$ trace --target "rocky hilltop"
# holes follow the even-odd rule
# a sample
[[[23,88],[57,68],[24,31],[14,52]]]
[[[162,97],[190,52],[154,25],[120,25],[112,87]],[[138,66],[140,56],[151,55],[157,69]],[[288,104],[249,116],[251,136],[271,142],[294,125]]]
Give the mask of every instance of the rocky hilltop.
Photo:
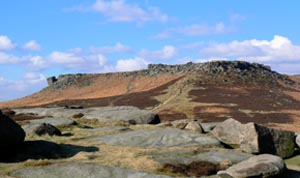
[[[264,78],[270,81],[280,80],[292,85],[297,84],[288,77],[288,76],[280,74],[274,71],[272,71],[270,66],[268,66],[256,63],[252,63],[241,61],[214,61],[212,62],[198,63],[194,63],[190,62],[186,64],[176,65],[154,64],[149,64],[147,69],[138,71],[130,72],[124,72],[119,74],[125,77],[130,76],[146,76],[151,77],[158,76],[164,74],[171,74],[175,75],[177,74],[196,73],[200,73],[208,75],[226,75],[230,74],[238,76],[245,80],[251,80],[259,78]],[[93,81],[89,79],[92,76],[97,74],[68,74],[64,75],[59,75],[58,78],[54,76],[48,78],[47,81],[49,86],[58,89],[63,89],[69,86],[73,85],[77,85],[82,87],[90,85]],[[101,74],[104,75],[110,75],[108,74]]]

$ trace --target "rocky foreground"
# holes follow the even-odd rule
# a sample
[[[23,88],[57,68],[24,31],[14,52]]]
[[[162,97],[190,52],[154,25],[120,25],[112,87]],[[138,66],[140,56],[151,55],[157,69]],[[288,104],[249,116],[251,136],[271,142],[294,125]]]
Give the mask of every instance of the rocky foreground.
[[[85,108],[79,106],[42,108],[3,110],[0,115],[0,176],[20,178],[70,178],[96,177],[101,178],[121,178],[125,177],[144,178],[197,177],[223,178],[228,177],[300,177],[300,157],[298,153],[298,146],[300,138],[293,132],[274,129],[251,123],[244,124],[234,119],[228,119],[223,122],[214,122],[206,123],[200,120],[185,119],[165,122],[161,122],[158,114],[130,106]],[[10,118],[15,118],[16,122]]]

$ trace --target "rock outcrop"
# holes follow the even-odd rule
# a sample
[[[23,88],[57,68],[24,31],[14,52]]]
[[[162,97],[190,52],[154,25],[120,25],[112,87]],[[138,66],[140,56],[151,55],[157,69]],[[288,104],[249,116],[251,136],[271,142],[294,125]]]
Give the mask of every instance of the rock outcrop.
[[[24,141],[25,137],[25,133],[23,129],[17,123],[7,116],[2,114],[2,111],[0,111],[0,149],[3,148],[8,148],[12,146],[15,146],[22,143]]]
[[[294,143],[294,134],[293,132],[278,130],[270,128],[265,127],[254,123],[241,124],[241,123],[233,119],[229,119],[220,124],[212,131],[213,135],[217,137],[220,141],[226,144],[231,145],[234,147],[239,146],[241,150],[246,151],[244,152],[258,154],[265,153],[274,154],[284,158],[288,157],[293,155],[295,146]]]
[[[170,74],[191,73],[195,72],[199,73],[215,75],[226,74],[234,74],[239,76],[245,79],[250,78],[253,80],[262,79],[262,78],[271,82],[277,80],[281,80],[287,83],[292,84],[296,83],[288,77],[280,74],[271,70],[270,66],[268,66],[256,63],[251,63],[243,61],[213,61],[209,62],[199,63],[194,63],[190,62],[186,64],[175,65],[155,64],[149,64],[147,69],[138,71],[128,72],[124,72],[118,73],[124,77],[133,76],[131,75],[139,76],[137,75],[146,76],[156,76],[167,73]],[[94,75],[108,75],[106,74],[67,74],[63,75],[59,75],[58,78],[52,76],[47,79],[49,86],[55,89],[63,89],[75,84],[81,87],[90,85],[93,81],[90,76]]]
[[[252,157],[235,165],[231,166],[231,167],[224,171],[219,171],[218,174],[221,175],[230,175],[231,177],[238,178],[259,177],[267,178],[268,177],[273,177],[279,175],[285,171],[286,170],[286,166],[284,162],[280,157],[272,155],[266,154],[262,154],[264,155],[260,155]]]

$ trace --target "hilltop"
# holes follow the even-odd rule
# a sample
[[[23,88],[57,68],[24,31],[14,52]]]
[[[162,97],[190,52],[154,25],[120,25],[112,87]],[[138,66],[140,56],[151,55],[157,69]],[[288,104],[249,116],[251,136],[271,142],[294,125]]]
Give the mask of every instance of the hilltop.
[[[299,121],[300,98],[299,77],[285,75],[275,72],[268,66],[260,64],[241,61],[213,61],[215,62],[195,63],[190,63],[178,65],[149,64],[148,69],[144,70],[129,72],[98,74],[73,74],[61,75],[57,77],[49,77],[48,82],[49,86],[37,93],[17,100],[0,103],[0,108],[14,108],[43,106],[45,107],[79,105],[84,107],[105,106],[121,106],[128,105],[150,110],[157,112],[163,121],[189,118],[192,119],[201,119],[208,122],[215,121],[222,121],[228,118],[232,117],[243,122],[254,121],[261,123],[286,123]]]

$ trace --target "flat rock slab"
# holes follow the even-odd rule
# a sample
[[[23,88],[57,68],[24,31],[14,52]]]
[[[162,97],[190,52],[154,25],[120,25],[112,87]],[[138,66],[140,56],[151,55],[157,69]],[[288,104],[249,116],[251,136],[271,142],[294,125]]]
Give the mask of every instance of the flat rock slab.
[[[109,121],[113,122],[124,121],[134,121],[135,124],[156,124],[160,122],[158,115],[147,110],[143,110],[136,107],[128,106],[118,106],[112,107],[98,107],[82,109],[76,109],[54,108],[42,108],[20,109],[15,110],[17,114],[22,113],[33,113],[39,116],[51,116],[57,118],[71,118],[75,115],[80,113],[84,115],[82,118],[89,119],[97,119],[103,121]]]
[[[86,140],[92,141],[99,142],[111,145],[124,146],[138,147],[145,148],[162,148],[180,146],[190,146],[194,145],[205,146],[221,146],[220,142],[216,139],[205,135],[197,134],[192,133],[178,129],[172,128],[164,128],[166,129],[144,130],[139,130],[116,134],[110,135],[91,137]]]
[[[117,126],[109,126],[105,127],[95,128],[82,130],[82,132],[119,132],[130,131],[131,129],[127,127]]]
[[[191,150],[183,150],[167,151],[155,153],[149,155],[153,157],[153,159],[161,164],[190,164],[191,162],[198,161],[211,162],[209,163],[219,164],[223,162],[224,161],[229,161],[233,164],[235,164],[245,160],[253,156],[253,155],[233,150],[227,150],[219,148],[221,150],[205,151],[198,153],[192,153],[195,151]]]
[[[19,178],[42,178],[40,177],[47,178],[88,178],[170,178],[169,176],[150,174],[149,173],[137,172],[133,170],[120,168],[103,166],[99,165],[82,163],[72,163],[68,164],[59,164],[41,167],[33,167],[25,168],[14,172],[10,175]]]

